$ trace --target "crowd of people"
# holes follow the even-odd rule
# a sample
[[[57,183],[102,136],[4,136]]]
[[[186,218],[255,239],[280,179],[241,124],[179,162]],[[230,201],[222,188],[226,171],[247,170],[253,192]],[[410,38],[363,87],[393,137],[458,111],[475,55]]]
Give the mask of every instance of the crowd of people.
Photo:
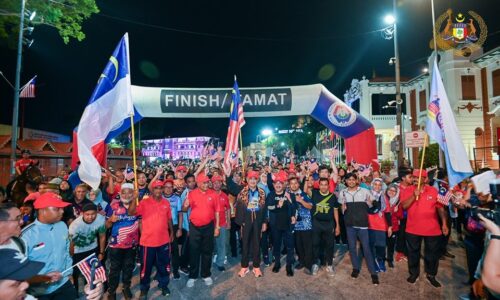
[[[407,282],[412,285],[421,277],[420,262],[423,255],[425,280],[434,288],[442,287],[437,278],[440,260],[455,257],[447,249],[452,229],[456,231],[457,242],[463,243],[466,253],[471,299],[498,295],[498,283],[489,276],[498,276],[498,271],[490,271],[487,280],[481,277],[484,260],[500,260],[487,255],[483,257],[485,241],[491,240],[492,248],[498,246],[498,226],[481,216],[474,215],[474,208],[491,208],[493,200],[491,195],[476,194],[472,183],[468,179],[455,187],[448,187],[446,173],[443,169],[421,170],[401,166],[397,171],[386,168],[380,171],[352,162],[338,167],[332,158],[327,166],[314,159],[296,160],[292,154],[280,162],[276,156],[260,161],[251,158],[244,164],[225,162],[220,157],[206,156],[196,163],[168,162],[139,169],[135,178],[129,168],[111,171],[103,169],[101,186],[95,190],[79,180],[77,173],[63,170],[57,176],[49,177],[37,186],[31,183],[25,185],[28,195],[20,208],[10,202],[4,191],[0,189],[0,224],[0,260],[14,259],[18,250],[25,258],[10,278],[2,269],[0,277],[0,299],[15,299],[26,292],[40,299],[74,299],[82,289],[89,299],[100,297],[104,288],[109,299],[116,299],[117,292],[132,300],[131,281],[134,269],[139,266],[141,299],[147,298],[154,266],[159,288],[164,296],[170,295],[169,281],[187,277],[186,288],[193,288],[200,277],[207,287],[213,284],[211,268],[224,272],[228,256],[241,259],[237,276],[244,277],[251,274],[257,278],[264,276],[262,265],[271,266],[271,272],[280,273],[283,260],[287,277],[300,271],[316,277],[321,271],[331,277],[335,276],[334,258],[336,245],[346,244],[352,266],[351,278],[358,279],[364,259],[374,285],[385,284],[380,274],[395,266],[395,262],[407,262],[408,275]],[[72,272],[63,272],[94,253],[106,268],[108,281],[98,284],[100,292],[89,293],[88,286],[79,287],[80,272],[76,269]],[[42,279],[30,281],[30,286],[21,283],[34,274],[42,274]],[[16,165],[21,175],[31,163]],[[17,285],[6,288],[4,279],[16,281]]]

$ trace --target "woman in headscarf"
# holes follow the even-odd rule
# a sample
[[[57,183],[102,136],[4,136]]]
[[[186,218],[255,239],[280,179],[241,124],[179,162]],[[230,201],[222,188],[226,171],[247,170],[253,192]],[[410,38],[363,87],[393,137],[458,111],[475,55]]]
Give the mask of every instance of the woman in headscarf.
[[[375,267],[377,272],[385,272],[386,270],[385,264],[386,256],[386,238],[392,236],[392,230],[391,209],[389,197],[387,197],[383,186],[384,184],[382,178],[374,178],[371,183],[371,190],[373,197],[375,200],[372,208],[368,216],[369,222],[369,235],[370,247],[375,258]]]
[[[64,201],[65,201],[69,202],[71,199],[73,195],[73,192],[69,183],[67,180],[62,180],[59,184],[60,195]]]
[[[87,198],[94,203],[97,207],[97,212],[102,215],[106,216],[106,209],[108,205],[108,203],[104,200],[103,199],[100,189],[91,189],[87,194]]]
[[[399,188],[398,184],[393,183],[388,186],[385,193],[387,199],[388,197],[391,210],[392,235],[387,237],[387,260],[389,268],[394,268],[394,255],[395,247],[398,236],[400,224],[400,220],[403,219],[403,209],[398,206],[400,206],[399,199]]]

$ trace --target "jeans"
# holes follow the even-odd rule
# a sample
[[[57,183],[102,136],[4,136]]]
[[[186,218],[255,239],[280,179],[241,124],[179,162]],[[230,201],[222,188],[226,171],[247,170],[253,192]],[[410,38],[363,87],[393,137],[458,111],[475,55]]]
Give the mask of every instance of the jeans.
[[[214,246],[214,223],[212,222],[204,226],[196,226],[190,222],[190,237],[189,246],[190,256],[189,279],[197,279],[200,273],[202,278],[206,278],[211,276],[211,271],[212,257]],[[201,261],[201,269],[200,266],[200,259]]]
[[[224,262],[226,254],[226,242],[228,231],[225,227],[221,227],[219,236],[215,238],[216,248],[216,252],[217,258],[215,264],[220,267],[224,266]]]
[[[352,265],[355,270],[361,270],[361,259],[357,249],[357,240],[359,239],[362,248],[363,254],[366,260],[368,267],[369,272],[373,275],[376,274],[374,258],[372,252],[370,248],[369,239],[368,229],[364,229],[348,226],[346,228],[349,250]]]
[[[386,250],[386,238],[387,234],[385,231],[373,230],[369,229],[369,237],[370,247],[372,251],[372,253],[375,257],[376,259],[381,261],[385,261],[386,257],[385,248]]]
[[[110,263],[108,283],[109,284],[108,293],[114,295],[119,284],[120,276],[121,275],[124,289],[131,286],[131,280],[134,267],[137,250],[136,248],[120,249],[122,248],[109,248],[109,252],[108,256]]]
[[[475,279],[474,275],[478,264],[481,258],[482,254],[484,250],[484,234],[480,234],[474,235],[466,234],[464,239],[464,243],[466,252],[467,268],[468,266],[469,283],[472,284]]]
[[[150,279],[152,271],[153,266],[156,266],[157,273],[155,277],[158,280],[159,284],[158,283],[159,288],[167,288],[169,281],[169,272],[167,267],[170,263],[170,244],[168,243],[158,247],[150,247],[142,246],[140,247],[141,259],[140,284],[141,291],[148,291],[150,287]]]

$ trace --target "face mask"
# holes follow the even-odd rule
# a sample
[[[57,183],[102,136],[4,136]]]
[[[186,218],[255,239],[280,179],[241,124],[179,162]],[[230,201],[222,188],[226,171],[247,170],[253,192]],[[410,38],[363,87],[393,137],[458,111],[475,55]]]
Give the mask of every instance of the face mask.
[[[120,201],[124,204],[128,204],[133,200],[131,199],[127,199],[121,198]]]

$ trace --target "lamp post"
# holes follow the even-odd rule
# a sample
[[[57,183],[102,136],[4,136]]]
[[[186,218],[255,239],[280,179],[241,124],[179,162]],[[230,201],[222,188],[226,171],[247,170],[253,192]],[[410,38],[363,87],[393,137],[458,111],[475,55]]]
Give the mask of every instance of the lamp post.
[[[17,150],[17,136],[18,132],[17,128],[18,124],[19,106],[20,80],[22,61],[22,50],[23,42],[24,28],[25,8],[26,0],[21,0],[20,22],[18,38],[17,59],[16,71],[14,89],[13,113],[11,135],[11,154],[10,161],[11,165],[10,174],[15,176],[16,148]],[[32,21],[37,13],[32,11],[29,18]]]
[[[398,168],[402,164],[404,156],[403,146],[402,141],[402,127],[401,123],[402,109],[401,86],[400,77],[400,62],[398,45],[396,9],[396,0],[393,0],[393,15],[387,15],[384,19],[387,24],[392,25],[392,37],[394,42],[395,62],[395,68],[396,90],[396,115],[397,113],[396,124],[399,129],[399,134],[397,138],[398,145],[397,150],[397,156]]]

